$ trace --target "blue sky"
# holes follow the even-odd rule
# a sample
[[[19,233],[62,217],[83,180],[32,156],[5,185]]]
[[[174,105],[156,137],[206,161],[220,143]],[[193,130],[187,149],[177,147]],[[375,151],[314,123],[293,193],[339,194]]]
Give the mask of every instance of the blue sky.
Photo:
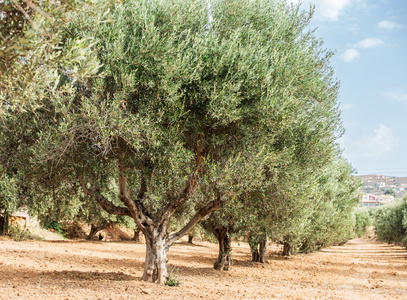
[[[407,0],[301,0],[303,7],[308,8],[311,2],[316,5],[316,13],[311,23],[312,27],[318,27],[316,34],[324,40],[326,47],[337,51],[330,64],[335,68],[335,76],[341,81],[340,96],[340,105],[345,134],[339,141],[344,151],[344,156],[352,165],[359,175],[378,174],[393,176],[407,176]],[[298,3],[298,0],[292,0],[289,2]]]

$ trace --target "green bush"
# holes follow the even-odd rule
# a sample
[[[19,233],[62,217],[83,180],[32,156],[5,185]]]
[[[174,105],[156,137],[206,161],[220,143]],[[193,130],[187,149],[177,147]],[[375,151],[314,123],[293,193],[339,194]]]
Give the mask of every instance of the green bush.
[[[9,229],[9,234],[11,238],[15,241],[20,241],[31,240],[35,239],[36,240],[43,240],[42,238],[32,234],[31,233],[28,229],[22,229],[18,226],[10,226]]]
[[[178,274],[178,268],[174,267],[169,265],[168,270],[168,276],[166,280],[165,285],[170,286],[180,286],[182,282],[182,281],[179,275]]]
[[[45,228],[45,229],[49,230],[51,228],[55,230],[55,232],[56,232],[62,235],[63,233],[61,229],[61,225],[57,222],[56,221],[52,221],[46,225]]]

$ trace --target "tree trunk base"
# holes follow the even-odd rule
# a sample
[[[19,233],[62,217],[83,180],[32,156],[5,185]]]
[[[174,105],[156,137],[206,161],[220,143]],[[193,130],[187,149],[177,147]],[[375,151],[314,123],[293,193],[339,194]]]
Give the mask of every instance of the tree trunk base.
[[[232,263],[231,253],[232,253],[231,241],[226,228],[223,227],[218,229],[217,228],[215,236],[217,237],[219,244],[219,253],[217,261],[214,264],[214,268],[219,271],[227,271],[231,269]]]
[[[0,216],[0,235],[7,235],[9,232],[9,222],[8,224],[9,215],[6,213],[5,212],[3,216]]]
[[[260,257],[260,255],[258,249],[257,249],[253,252],[252,250],[252,261],[254,262],[258,262]]]
[[[266,262],[266,258],[267,242],[267,237],[266,237],[258,243],[252,240],[250,244],[250,246],[252,254],[252,261],[255,262],[265,263]]]
[[[163,285],[165,284],[168,276],[167,269],[167,250],[165,246],[165,240],[164,235],[155,228],[148,228],[143,231],[146,241],[146,254],[144,270],[141,280],[152,282]],[[163,230],[165,231],[165,227]]]
[[[287,256],[287,257],[291,255],[291,246],[288,242],[284,242],[284,245],[282,254],[283,256]]]
[[[263,240],[259,243],[259,259],[260,263],[264,263],[266,262],[266,258],[267,242],[267,238]]]

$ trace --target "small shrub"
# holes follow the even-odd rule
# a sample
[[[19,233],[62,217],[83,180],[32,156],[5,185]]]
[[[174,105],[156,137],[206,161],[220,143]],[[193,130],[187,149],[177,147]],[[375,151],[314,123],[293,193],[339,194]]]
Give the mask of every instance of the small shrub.
[[[165,283],[165,285],[170,286],[179,286],[181,283],[181,281],[178,275],[170,273],[169,272],[167,279]]]
[[[15,241],[35,240],[42,240],[44,239],[40,237],[32,234],[31,233],[28,229],[23,229],[18,226],[10,226],[9,229],[9,234],[11,238]]]
[[[10,226],[9,229],[9,234],[11,238],[15,241],[23,241],[28,239],[30,235],[29,231],[30,230],[22,229],[18,226]]]
[[[56,221],[52,221],[46,225],[45,228],[45,229],[50,230],[48,229],[52,229],[56,232],[62,235],[63,233],[61,229],[61,225],[57,222]]]
[[[168,275],[165,285],[170,286],[180,286],[182,282],[182,281],[179,275],[178,274],[178,268],[171,266],[169,266]]]

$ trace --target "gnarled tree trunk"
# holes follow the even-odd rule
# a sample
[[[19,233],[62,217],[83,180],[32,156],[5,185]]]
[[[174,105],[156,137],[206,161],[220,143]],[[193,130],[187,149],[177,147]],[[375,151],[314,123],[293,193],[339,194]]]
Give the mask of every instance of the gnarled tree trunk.
[[[291,246],[289,242],[284,242],[284,245],[282,255],[285,256],[290,256],[291,254]]]
[[[167,269],[167,256],[168,248],[166,245],[165,232],[165,228],[157,229],[152,226],[144,229],[143,234],[145,235],[146,245],[146,254],[144,270],[142,277],[142,280],[155,282],[159,284],[164,284],[168,276]]]
[[[259,247],[259,261],[260,263],[264,263],[266,262],[265,255],[266,257],[267,243],[267,238],[266,238],[261,241],[260,240]]]
[[[0,223],[1,221],[0,228],[0,233],[1,235],[5,235],[8,234],[8,230],[9,224],[8,222],[9,216],[7,212],[5,212],[2,217],[0,215]]]
[[[215,269],[220,271],[224,270],[227,271],[231,269],[231,265],[232,261],[231,256],[232,252],[231,241],[230,237],[229,237],[227,228],[223,227],[220,227],[215,230],[214,234],[216,237],[218,241],[219,245],[219,252],[217,261],[213,264]]]
[[[253,245],[251,243],[250,246],[252,254],[252,260],[253,262],[257,262],[259,261],[259,257],[260,255],[258,249],[258,245],[257,243]]]
[[[94,184],[92,178],[86,183],[83,174],[79,174],[78,179],[84,193],[93,197],[96,202],[105,210],[112,214],[132,217],[144,235],[146,240],[146,254],[145,265],[142,280],[155,282],[159,284],[165,284],[168,275],[167,270],[167,253],[169,248],[176,240],[189,233],[196,224],[203,218],[213,211],[219,209],[223,202],[222,196],[218,192],[216,199],[212,200],[199,210],[185,226],[177,232],[167,235],[166,230],[169,219],[178,208],[194,195],[198,180],[198,176],[195,172],[190,175],[183,190],[175,197],[169,197],[167,205],[162,209],[160,214],[155,215],[149,212],[143,203],[147,189],[147,184],[145,179],[141,178],[139,191],[136,197],[132,198],[127,188],[128,181],[126,175],[127,169],[125,165],[126,151],[126,143],[121,137],[118,141],[119,192],[119,198],[125,207],[116,205],[103,196],[98,186]],[[197,145],[197,160],[196,165],[198,170],[202,157],[202,151]]]
[[[200,223],[204,228],[210,232],[217,238],[219,246],[219,252],[218,257],[214,265],[214,269],[221,271],[227,271],[231,269],[232,263],[232,250],[230,234],[236,233],[243,228],[236,228],[232,226],[227,227],[220,225],[218,225],[216,220],[210,218]]]
[[[91,229],[89,235],[87,237],[88,240],[91,240],[96,233],[106,228],[107,228],[107,223],[105,222],[104,221],[103,225],[99,226],[97,226],[93,224],[91,224]]]
[[[249,244],[251,249],[252,255],[252,261],[255,262],[265,263],[265,258],[267,247],[267,237],[266,237],[259,242],[253,237],[249,236]]]
[[[191,244],[193,243],[193,240],[194,236],[192,235],[188,235],[188,243]]]

